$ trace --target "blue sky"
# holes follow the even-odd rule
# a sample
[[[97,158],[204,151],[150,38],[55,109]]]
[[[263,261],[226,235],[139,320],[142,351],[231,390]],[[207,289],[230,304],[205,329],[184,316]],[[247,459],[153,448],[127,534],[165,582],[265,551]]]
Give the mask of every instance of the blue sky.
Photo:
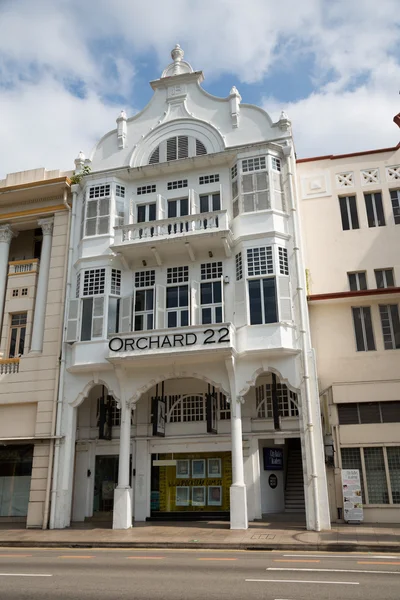
[[[0,179],[10,172],[39,167],[71,169],[79,149],[88,154],[98,138],[115,126],[115,119],[123,107],[129,115],[144,107],[151,97],[150,80],[158,78],[170,59],[170,49],[179,41],[194,69],[205,71],[205,90],[218,96],[227,96],[233,84],[237,86],[244,102],[262,105],[275,119],[283,108],[292,120],[298,156],[305,156],[349,152],[396,145],[399,140],[399,130],[391,120],[400,110],[400,13],[397,0],[359,0],[351,2],[347,0],[282,0],[278,5],[275,0],[177,0],[172,3],[156,0],[146,3],[134,0],[0,0]]]

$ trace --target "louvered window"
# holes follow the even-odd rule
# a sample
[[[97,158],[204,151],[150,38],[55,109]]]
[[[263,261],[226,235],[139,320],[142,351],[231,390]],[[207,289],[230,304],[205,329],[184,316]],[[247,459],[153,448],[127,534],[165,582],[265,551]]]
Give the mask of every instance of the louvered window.
[[[367,424],[380,423],[381,419],[380,415],[379,404],[378,402],[372,402],[370,403],[359,403],[359,408],[360,420],[361,424]]]
[[[384,402],[380,403],[381,408],[382,422],[385,423],[395,423],[400,422],[400,401],[393,401],[391,402]]]
[[[208,154],[207,153],[207,151],[204,145],[200,140],[196,139],[196,156]]]
[[[167,141],[167,161],[172,161],[174,160],[187,158],[189,154],[189,141],[187,136],[180,136],[176,137],[170,138]]]
[[[156,164],[160,162],[160,147],[158,146],[152,153],[150,156],[149,163],[150,164]]]
[[[346,425],[359,424],[358,406],[356,402],[347,404],[338,404],[338,416],[340,425]]]
[[[266,172],[262,172],[251,174],[244,174],[242,177],[242,206],[243,212],[251,212],[265,210],[270,208],[269,190],[268,183],[268,173]]]

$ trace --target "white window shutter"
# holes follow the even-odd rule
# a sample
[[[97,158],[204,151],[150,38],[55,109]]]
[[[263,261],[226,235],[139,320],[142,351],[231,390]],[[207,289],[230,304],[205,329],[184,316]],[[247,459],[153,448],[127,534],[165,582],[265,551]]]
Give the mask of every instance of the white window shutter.
[[[235,300],[234,307],[235,305],[234,320],[235,326],[238,328],[247,325],[248,320],[247,319],[246,291],[246,281],[247,280],[243,279],[235,282]]]
[[[92,327],[92,338],[99,338],[103,337],[104,308],[105,298],[101,296],[93,297],[93,304]]]
[[[278,281],[279,305],[279,321],[289,321],[293,320],[292,311],[292,301],[290,291],[290,286],[289,277],[285,276],[277,277]]]
[[[66,334],[66,342],[72,343],[78,340],[78,335],[79,313],[79,309],[80,299],[71,299],[69,302],[68,317],[67,321]]]
[[[127,296],[122,298],[121,297],[120,308],[120,316],[119,331],[122,333],[127,333],[132,331],[132,296]]]
[[[280,210],[285,210],[284,199],[281,174],[278,172],[272,172],[272,188],[273,192],[271,195],[273,198],[273,204],[274,202],[273,208]]]
[[[156,320],[155,327],[157,329],[164,329],[165,327],[166,298],[166,287],[162,285],[156,285],[156,317],[155,322]]]
[[[167,209],[166,211],[167,205],[167,199],[160,194],[157,194],[157,219],[160,220],[165,219],[167,214]]]
[[[190,192],[190,214],[199,214],[200,212],[200,204],[199,195],[196,191],[192,189]]]
[[[197,325],[201,324],[200,313],[200,283],[196,281],[192,281],[191,286],[191,320],[190,325]]]

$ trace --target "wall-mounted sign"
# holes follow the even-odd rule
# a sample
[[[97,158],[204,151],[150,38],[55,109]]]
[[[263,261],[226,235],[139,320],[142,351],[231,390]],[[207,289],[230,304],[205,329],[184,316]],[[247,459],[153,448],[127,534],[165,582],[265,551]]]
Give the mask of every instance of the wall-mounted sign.
[[[228,327],[222,327],[214,329],[207,329],[194,333],[173,333],[164,335],[154,335],[144,336],[140,335],[129,337],[113,337],[109,342],[109,350],[113,352],[134,352],[149,351],[157,349],[169,349],[199,345],[205,345],[230,343],[230,332]]]
[[[275,474],[271,474],[268,479],[269,486],[273,489],[274,489],[277,487],[278,483],[278,479],[276,475]]]
[[[156,397],[151,400],[153,404],[152,409],[153,435],[163,437],[165,437],[166,406],[165,398],[160,397]]]
[[[264,447],[263,450],[264,466],[264,470],[269,470],[276,471],[283,470],[284,466],[283,459],[283,449],[278,448],[268,448]]]
[[[342,488],[344,512],[344,520],[347,522],[358,522],[363,521],[363,508],[360,477],[360,471],[357,469],[342,469]]]

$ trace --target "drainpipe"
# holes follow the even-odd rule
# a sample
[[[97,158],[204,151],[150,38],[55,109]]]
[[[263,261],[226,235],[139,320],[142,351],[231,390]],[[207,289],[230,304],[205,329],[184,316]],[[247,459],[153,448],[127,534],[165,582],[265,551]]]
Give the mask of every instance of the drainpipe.
[[[299,331],[300,335],[301,355],[303,371],[307,425],[309,436],[309,443],[311,466],[311,476],[315,515],[315,527],[316,531],[321,531],[320,518],[320,511],[318,493],[318,480],[316,470],[316,454],[313,430],[312,400],[311,396],[310,379],[310,374],[308,360],[308,356],[309,344],[308,340],[309,324],[306,300],[306,295],[305,274],[303,270],[303,264],[299,233],[299,219],[296,196],[296,183],[294,178],[295,168],[295,164],[294,149],[292,144],[288,161],[289,170],[288,177],[289,190],[293,228],[293,238],[295,262],[298,280],[298,286],[297,288],[299,300],[300,320],[300,326]]]
[[[56,497],[58,485],[58,472],[61,437],[61,422],[64,392],[65,374],[65,353],[66,349],[64,341],[64,335],[65,325],[67,321],[67,313],[71,291],[71,276],[73,257],[75,230],[77,195],[79,187],[78,184],[74,184],[71,188],[73,196],[70,217],[69,244],[67,258],[67,271],[65,281],[64,310],[62,332],[62,339],[58,396],[57,403],[55,430],[56,441],[54,452],[54,462],[51,495],[50,528],[54,527],[56,501]]]
[[[44,510],[42,526],[43,530],[47,529],[49,517],[50,499],[51,479],[53,464],[54,441],[56,426],[56,415],[57,399],[59,390],[60,372],[60,361],[58,359],[53,399],[53,407],[51,427],[51,434],[49,454],[49,461],[46,485]],[[67,239],[69,244],[70,235],[71,213],[71,207],[68,203],[68,192],[65,187],[63,195],[63,203],[68,211]],[[62,293],[62,307],[61,312],[63,313],[65,305],[65,294],[66,280],[64,277]],[[63,322],[62,322],[58,332],[57,347],[61,347],[63,327]],[[64,262],[64,273],[66,273],[67,265],[67,256],[66,254]]]

